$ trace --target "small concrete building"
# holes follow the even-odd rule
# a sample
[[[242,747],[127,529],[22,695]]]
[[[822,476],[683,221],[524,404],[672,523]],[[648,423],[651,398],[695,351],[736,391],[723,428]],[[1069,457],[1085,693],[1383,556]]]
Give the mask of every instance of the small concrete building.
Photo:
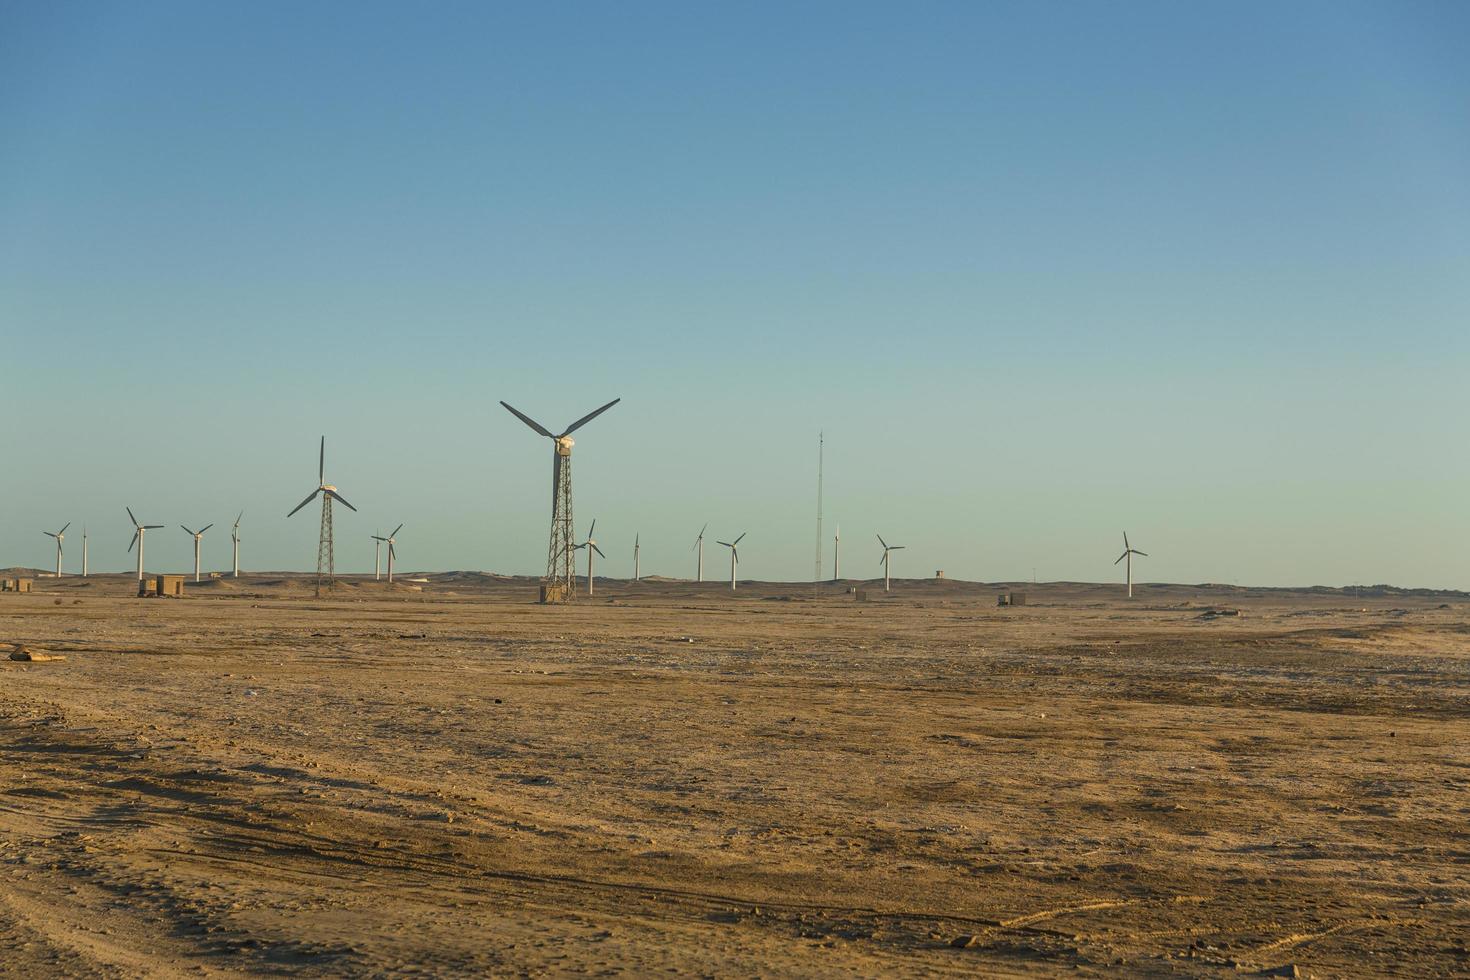
[[[185,576],[179,575],[167,575],[162,574],[143,578],[139,581],[138,597],[183,597]]]
[[[32,591],[32,580],[28,578],[13,578],[4,580],[0,585],[0,591],[23,593],[28,593]]]

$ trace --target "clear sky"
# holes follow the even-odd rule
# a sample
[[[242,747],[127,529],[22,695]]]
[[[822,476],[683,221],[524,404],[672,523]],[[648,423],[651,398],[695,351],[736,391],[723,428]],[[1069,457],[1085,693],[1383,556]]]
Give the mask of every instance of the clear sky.
[[[595,515],[609,574],[630,574],[633,533],[641,531],[645,573],[691,575],[693,536],[747,533],[742,576],[807,580],[813,571],[817,431],[826,430],[826,536],[841,521],[846,574],[878,574],[876,532],[901,545],[896,575],[1111,580],[1126,528],[1144,580],[1298,584],[1377,582],[1470,589],[1470,458],[1470,4],[1410,2],[567,4],[0,2],[0,564],[50,565],[49,529],[87,522],[94,570],[131,568],[126,503],[151,524],[149,566],[185,568],[193,548],[178,524],[206,524],[205,565],[228,564],[228,525],[243,507],[246,568],[314,568],[317,511],[284,516],[315,485],[317,438],[326,433],[328,476],[361,511],[337,513],[339,569],[372,570],[371,533],[399,524],[402,568],[544,571],[551,447],[497,405],[504,398],[555,430],[615,396],[625,401],[578,433],[574,482],[579,533]]]

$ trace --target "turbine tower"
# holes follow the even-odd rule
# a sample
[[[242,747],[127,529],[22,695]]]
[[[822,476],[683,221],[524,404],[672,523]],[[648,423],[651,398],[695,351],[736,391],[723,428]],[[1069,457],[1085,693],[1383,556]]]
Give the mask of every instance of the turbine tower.
[[[640,535],[635,533],[634,562],[634,579],[635,583],[640,581],[640,566],[639,562],[640,546]]]
[[[1131,569],[1131,564],[1132,556],[1136,554],[1147,558],[1148,554],[1132,548],[1124,531],[1125,549],[1123,554],[1115,561],[1115,565],[1126,560],[1127,596],[1133,598],[1133,583]]]
[[[833,583],[840,581],[840,525],[835,526],[834,541]]]
[[[534,431],[552,440],[554,449],[552,501],[552,515],[545,582],[548,586],[560,586],[565,599],[571,599],[575,593],[574,552],[576,548],[572,526],[571,453],[574,442],[570,437],[572,433],[619,402],[620,398],[613,400],[571,424],[559,435],[555,435],[532,419],[502,400],[501,404]]]
[[[736,576],[738,563],[738,544],[748,532],[741,532],[743,533],[732,542],[717,541],[717,543],[731,549],[731,589],[735,591],[737,580]]]
[[[240,541],[239,526],[244,513],[242,509],[233,525],[231,537],[233,553],[233,577],[239,578],[239,545]]]
[[[81,574],[84,578],[88,576],[88,537],[85,522],[82,537],[82,570]]]
[[[196,532],[182,525],[180,527],[193,536],[194,552],[194,580],[197,584],[200,580],[200,561],[201,541],[203,534],[213,526],[212,522]]]
[[[883,549],[882,556],[879,563],[884,567],[885,587],[885,592],[891,591],[890,584],[890,552],[898,550],[903,550],[905,546],[888,546],[881,536],[882,535],[876,535]]]
[[[324,580],[329,587],[335,583],[332,514],[332,500],[336,499],[353,511],[357,510],[339,494],[336,487],[325,482],[324,475],[324,436],[322,436],[319,457],[319,486],[289,513],[288,518],[310,503],[320,493],[322,497],[322,510],[316,582],[316,594],[319,598]]]
[[[588,548],[587,581],[587,590],[589,596],[593,594],[594,573],[594,565],[593,552],[605,558],[605,554],[601,552],[594,537],[596,519],[594,518],[590,528],[587,540],[574,546],[574,550]]]
[[[381,579],[381,551],[382,543],[387,539],[376,534],[371,537],[375,542],[375,569],[374,580],[377,581]]]
[[[702,583],[703,558],[703,538],[708,525],[706,523],[699,533],[695,543],[691,550],[697,550],[698,554],[697,561],[697,572],[696,583]]]
[[[62,572],[63,542],[65,532],[70,525],[69,521],[60,531],[55,533],[44,531],[42,533],[53,538],[56,542],[56,578],[62,578]]]
[[[144,575],[144,533],[149,529],[161,529],[163,525],[143,525],[138,522],[129,508],[125,507],[135,527],[135,534],[129,546],[129,551],[131,551],[135,543],[137,547],[137,579],[142,582]]]
[[[374,539],[377,543],[376,548],[380,549],[386,543],[388,552],[388,569],[387,580],[390,584],[393,580],[393,571],[396,554],[395,543],[397,533],[402,529],[402,523],[388,536],[373,535]],[[375,557],[375,581],[378,577],[376,555]]]

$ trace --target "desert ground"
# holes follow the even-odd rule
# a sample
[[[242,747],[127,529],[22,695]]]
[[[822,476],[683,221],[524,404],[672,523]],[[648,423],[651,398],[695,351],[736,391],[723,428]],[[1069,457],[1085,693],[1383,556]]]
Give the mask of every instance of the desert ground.
[[[569,607],[535,605],[533,580],[453,573],[393,585],[352,578],[317,600],[304,577],[255,575],[188,586],[184,599],[136,599],[131,575],[36,580],[33,595],[0,594],[0,971],[4,976],[348,975],[1189,976],[1441,976],[1470,973],[1470,606],[1466,595],[1392,590],[1265,590],[1215,586],[1142,586],[1129,602],[1118,585],[1026,584],[1027,605],[998,609],[999,585],[905,580],[860,602],[842,586],[607,581]],[[7,641],[64,661],[3,660]]]

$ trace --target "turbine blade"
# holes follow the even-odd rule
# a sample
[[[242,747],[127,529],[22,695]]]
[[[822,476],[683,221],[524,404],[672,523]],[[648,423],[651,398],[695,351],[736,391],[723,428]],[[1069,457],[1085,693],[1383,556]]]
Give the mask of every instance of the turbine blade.
[[[600,556],[606,558],[606,556],[596,544],[592,542],[591,546],[596,553]]]
[[[324,434],[321,438],[319,461],[319,483],[324,483]]]
[[[213,524],[211,523],[202,528],[199,533],[201,535],[211,528],[212,528]]]
[[[145,529],[161,529],[164,525],[143,525],[142,528]]]
[[[538,433],[549,438],[555,438],[549,431],[529,417],[502,400],[500,403],[507,409],[531,428]]]
[[[139,524],[130,509],[131,508],[125,508],[129,514],[130,520],[134,523],[135,527]]]
[[[43,531],[43,535],[49,536],[55,538],[58,536],[50,532]]]
[[[195,532],[185,526],[181,524],[180,527],[185,530],[187,534],[193,535]]]
[[[1148,554],[1140,551],[1135,550],[1134,553],[1140,556],[1148,557]]]
[[[893,546],[888,550],[904,550],[905,546]]]
[[[374,540],[382,542],[387,540],[387,538],[378,535],[374,535],[370,537]]]
[[[554,450],[553,455],[554,464],[553,469],[552,510],[554,515],[557,510],[557,496],[560,485],[560,480],[563,462],[563,457]]]
[[[1129,545],[1127,536],[1125,531],[1123,532],[1123,536],[1125,540],[1125,550],[1130,550],[1131,546]]]
[[[717,544],[728,547],[734,547],[734,545],[728,542],[721,541],[717,540]]]
[[[140,531],[135,529],[135,533],[130,544],[128,548],[128,552],[131,552],[138,539]]]
[[[237,529],[243,516],[243,509],[238,516],[236,522],[234,522],[234,527]]]
[[[1116,560],[1115,561],[1115,565],[1121,562],[1128,555],[1127,551]]]
[[[357,509],[347,501],[335,490],[324,491],[329,494],[334,498],[355,512]]]
[[[402,529],[403,525],[401,522],[396,529],[387,537],[394,538],[398,532]]]
[[[880,533],[879,535],[875,535],[880,542],[880,545],[886,550],[888,546],[886,544],[882,538]]]
[[[63,526],[63,528],[58,532],[57,536],[59,537],[64,534],[66,530],[70,527],[70,522],[67,522],[67,524]]]
[[[582,426],[618,403],[621,398],[617,398],[583,417],[567,428],[561,435],[564,436],[569,435]]]
[[[589,533],[588,538],[590,540],[594,537],[595,529],[596,519],[594,518],[589,529]]]
[[[736,538],[732,545],[732,546],[737,545],[745,537],[748,532],[743,532],[740,536]]]
[[[288,518],[293,515],[304,507],[314,499],[320,491],[320,489],[312,491],[308,496],[308,497],[299,504],[288,514]]]
[[[389,557],[396,560],[396,551],[394,546],[391,542],[388,549]]]

